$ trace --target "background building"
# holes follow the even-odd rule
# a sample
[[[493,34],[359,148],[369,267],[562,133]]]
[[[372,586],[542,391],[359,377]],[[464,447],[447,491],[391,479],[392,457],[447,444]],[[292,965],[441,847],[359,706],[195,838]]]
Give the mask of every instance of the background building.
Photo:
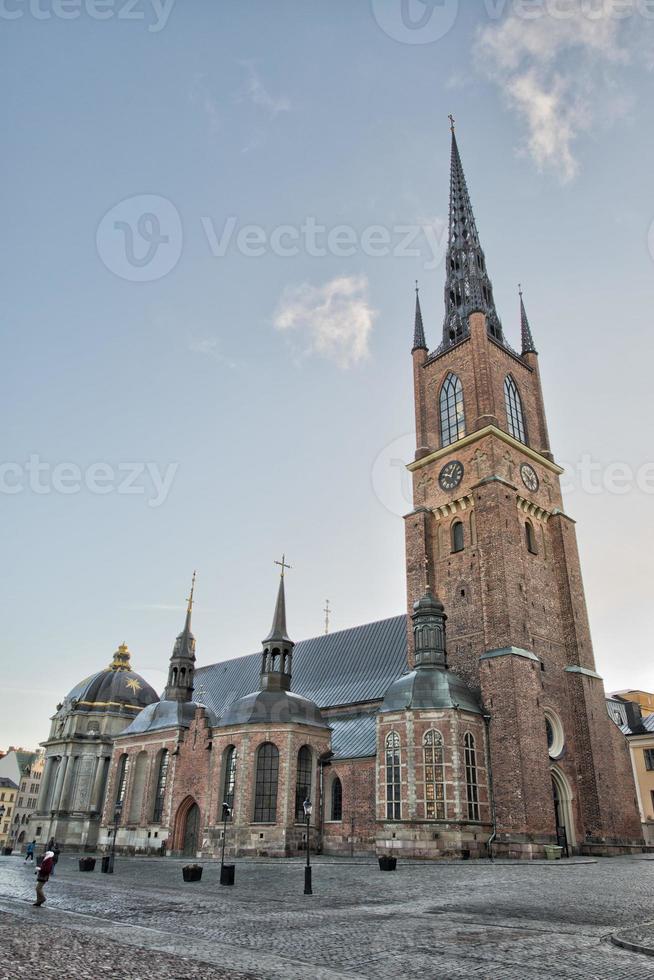
[[[647,710],[654,701],[654,695],[640,691],[627,691],[613,693],[607,700],[607,709],[610,716],[620,728],[623,734],[627,737],[643,830],[644,838],[647,844],[654,845],[654,712]],[[632,694],[638,695],[638,700],[629,699]]]
[[[11,846],[11,831],[13,815],[18,788],[17,783],[5,776],[0,776],[0,810],[2,810],[2,815],[0,818],[0,849]]]
[[[37,827],[31,820],[37,806],[45,760],[45,755],[43,750],[33,754],[32,760],[24,766],[20,781],[11,829],[12,844],[15,849],[24,849],[26,843],[34,838]]]

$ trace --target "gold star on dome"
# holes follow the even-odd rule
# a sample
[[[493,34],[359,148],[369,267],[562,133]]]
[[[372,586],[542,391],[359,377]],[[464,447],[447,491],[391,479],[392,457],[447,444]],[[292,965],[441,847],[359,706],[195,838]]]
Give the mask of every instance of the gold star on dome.
[[[131,689],[133,693],[137,693],[141,688],[142,686],[136,678],[131,678],[126,681],[126,686]]]

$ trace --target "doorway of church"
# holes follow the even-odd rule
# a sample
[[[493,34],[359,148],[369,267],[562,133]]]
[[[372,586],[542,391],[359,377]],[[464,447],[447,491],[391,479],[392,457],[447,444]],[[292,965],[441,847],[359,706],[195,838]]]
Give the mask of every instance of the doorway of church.
[[[559,783],[555,774],[552,774],[552,787],[555,817],[557,841],[558,846],[563,847],[563,853],[566,857],[570,857],[571,837],[568,816],[568,801],[565,797],[563,784]]]
[[[195,857],[199,848],[200,811],[198,806],[194,803],[189,809],[186,816],[183,841],[183,857]]]

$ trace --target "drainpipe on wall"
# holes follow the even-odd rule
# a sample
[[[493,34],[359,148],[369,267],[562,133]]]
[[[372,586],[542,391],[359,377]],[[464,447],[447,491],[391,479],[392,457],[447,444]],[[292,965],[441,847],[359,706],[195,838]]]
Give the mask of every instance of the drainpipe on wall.
[[[494,861],[492,850],[492,846],[497,836],[496,825],[496,818],[492,772],[490,754],[490,728],[491,716],[486,714],[482,716],[486,727],[486,757],[487,773],[492,822],[492,832],[486,844],[491,863]]]

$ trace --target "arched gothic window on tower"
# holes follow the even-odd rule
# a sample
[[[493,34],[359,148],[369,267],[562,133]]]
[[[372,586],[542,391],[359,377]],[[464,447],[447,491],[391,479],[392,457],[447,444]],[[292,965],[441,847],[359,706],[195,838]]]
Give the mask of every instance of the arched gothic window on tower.
[[[118,768],[116,788],[115,807],[122,807],[124,803],[129,774],[130,762],[130,756],[124,753],[120,758]]]
[[[530,521],[527,521],[525,525],[526,540],[528,551],[534,555],[538,554],[538,549],[536,537],[533,525]]]
[[[157,823],[161,822],[168,774],[169,762],[169,753],[167,749],[163,749],[160,754],[154,800],[153,815],[153,822]]]
[[[478,788],[478,776],[475,739],[471,733],[466,733],[464,739],[467,806],[468,819],[478,821],[480,818],[479,795]]]
[[[342,819],[342,784],[340,778],[335,777],[332,783],[331,792],[331,820],[340,822]]]
[[[511,375],[507,375],[504,385],[505,397],[505,404],[507,417],[508,431],[514,438],[527,445],[527,438],[523,412],[522,401],[515,381]]]
[[[442,820],[446,818],[444,768],[444,758],[443,739],[441,733],[431,729],[425,734],[423,747],[424,759],[425,807],[425,817],[429,820],[437,819]]]
[[[465,436],[465,419],[462,384],[457,375],[449,372],[443,384],[440,394],[440,416],[441,446],[445,447],[457,441]]]
[[[398,732],[390,732],[385,741],[386,794],[386,815],[388,820],[401,820],[401,769],[400,738]]]
[[[312,763],[311,749],[307,746],[303,746],[299,751],[297,761],[296,789],[295,810],[295,818],[297,822],[305,822],[305,817],[303,805],[305,801],[310,799],[311,795]]]
[[[277,747],[272,743],[266,742],[259,747],[257,755],[255,793],[254,822],[267,823],[274,823],[276,819],[279,764],[279,753]]]
[[[465,546],[464,529],[463,523],[460,521],[455,521],[451,528],[452,548],[452,552],[459,552],[463,551]]]
[[[237,762],[237,751],[234,745],[228,747],[224,754],[223,779],[223,793],[222,802],[227,804],[232,811],[234,802],[234,798]],[[222,806],[220,816],[222,820]]]

